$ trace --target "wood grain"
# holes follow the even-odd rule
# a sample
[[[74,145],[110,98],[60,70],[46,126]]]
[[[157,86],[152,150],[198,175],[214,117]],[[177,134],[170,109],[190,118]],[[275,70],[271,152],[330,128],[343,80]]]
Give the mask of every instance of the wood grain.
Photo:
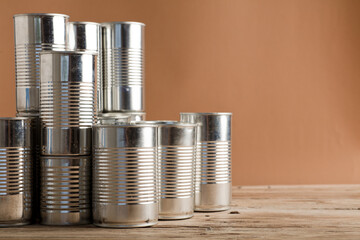
[[[154,227],[133,229],[108,229],[91,226],[71,227],[50,227],[35,225],[13,228],[6,228],[0,229],[0,238],[15,239],[76,239],[80,238],[87,239],[157,239],[162,238],[185,239],[360,239],[360,185],[328,185],[318,186],[310,185],[308,186],[269,186],[247,187],[233,187],[233,201],[231,210],[223,212],[211,213],[197,213],[193,219],[177,221],[162,221]]]

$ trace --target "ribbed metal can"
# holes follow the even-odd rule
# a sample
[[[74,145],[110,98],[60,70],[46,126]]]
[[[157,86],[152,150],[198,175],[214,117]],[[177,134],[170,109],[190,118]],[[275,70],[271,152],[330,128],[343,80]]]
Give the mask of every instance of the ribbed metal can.
[[[47,225],[74,225],[87,224],[91,222],[91,156],[77,156],[69,157],[65,156],[61,157],[46,156],[42,156],[40,160],[41,162],[41,183],[40,187],[41,193],[40,209],[41,213],[41,223]]]
[[[118,119],[129,118],[129,121],[133,122],[144,121],[145,121],[146,117],[146,113],[142,112],[127,112],[125,113],[113,112],[111,113],[103,113],[98,117],[113,119]]]
[[[144,112],[144,30],[145,26],[143,23],[135,22],[111,22],[109,23],[102,23],[103,62],[104,84],[104,112]]]
[[[16,117],[28,118],[31,122],[32,138],[31,142],[32,142],[32,158],[33,172],[32,179],[33,186],[39,186],[40,184],[40,136],[41,138],[40,131],[41,127],[39,114],[37,113],[27,113],[21,112],[16,114]],[[33,206],[32,214],[34,221],[35,222],[39,222],[40,218],[40,197],[39,188],[37,187],[33,187],[33,192],[32,199],[33,197],[33,202],[32,206]]]
[[[32,219],[32,180],[33,176],[32,165],[32,154],[31,150],[32,146],[32,133],[31,120],[28,118],[17,117],[15,118],[0,118],[0,226],[13,226],[29,224]]]
[[[158,133],[158,171],[159,193],[160,202],[159,209],[159,219],[184,219],[192,217],[194,212],[194,173],[195,165],[196,143],[196,136],[197,124],[182,123],[171,121],[155,121],[159,128]]]
[[[41,133],[41,151],[42,155],[91,155],[91,136],[92,126],[96,118],[95,96],[96,54],[88,52],[79,52],[65,51],[63,52],[45,52],[41,53],[41,78],[40,101],[40,114],[42,126]]]
[[[14,15],[15,49],[16,84],[16,104],[17,112],[26,112],[39,113],[39,99],[40,77],[40,52],[44,50],[60,51],[66,49],[67,35],[67,26],[69,16],[61,14],[20,14]]]
[[[97,113],[101,113],[103,110],[103,96],[102,63],[102,49],[101,32],[101,28],[99,23],[91,22],[69,22],[68,50],[79,51],[92,52],[98,54],[97,61],[96,98]]]
[[[126,227],[141,227],[150,226],[156,224],[158,220],[157,170],[157,126],[153,124],[145,124],[103,125],[94,125],[93,131],[93,210],[94,224],[98,226],[119,228]]]
[[[231,113],[181,113],[180,116],[182,122],[198,123],[200,132],[198,138],[198,150],[200,157],[196,165],[195,192],[195,211],[220,211],[229,209],[231,201],[231,127]]]

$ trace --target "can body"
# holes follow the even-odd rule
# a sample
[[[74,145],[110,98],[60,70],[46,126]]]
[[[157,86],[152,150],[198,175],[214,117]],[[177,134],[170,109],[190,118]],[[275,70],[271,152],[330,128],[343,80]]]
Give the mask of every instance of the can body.
[[[91,155],[91,127],[96,118],[95,97],[96,54],[87,52],[45,52],[41,54],[41,79],[40,100],[42,129],[41,130],[41,151],[42,155]]]
[[[181,113],[181,122],[194,122],[200,124],[199,128],[200,132],[198,138],[199,141],[197,145],[200,152],[200,158],[197,160],[195,186],[195,211],[220,211],[229,209],[231,201],[231,119],[232,113]]]
[[[144,64],[144,24],[135,22],[113,22],[111,23],[102,23],[102,30],[103,57],[104,91],[104,112],[144,112],[144,76],[143,72]]]
[[[26,112],[39,113],[40,66],[39,57],[41,51],[45,50],[60,51],[66,49],[68,16],[60,14],[20,14],[14,16],[15,48],[16,85],[16,104],[17,112]]]
[[[102,63],[102,52],[101,29],[99,23],[89,22],[69,22],[68,50],[79,51],[92,52],[98,54],[97,61],[97,65],[96,88],[96,105],[97,113],[101,113],[103,110],[103,96]]]
[[[159,167],[159,193],[160,197],[159,214],[159,219],[183,219],[192,217],[194,212],[194,176],[193,178],[195,163],[196,135],[196,124],[181,123],[173,122],[159,123],[158,151]]]
[[[156,144],[157,136],[157,125],[139,125],[127,124],[112,126],[98,125],[94,126],[93,141],[93,216],[95,225],[103,227],[141,227],[150,226],[156,224],[158,220],[157,172]]]
[[[89,156],[60,157],[42,156],[40,160],[41,162],[41,199],[40,203],[41,223],[47,225],[68,225],[87,224],[91,222],[91,157]]]
[[[32,179],[33,169],[31,146],[32,136],[31,119],[18,117],[16,118],[0,118],[0,226],[12,226],[29,224],[31,222],[32,214]]]

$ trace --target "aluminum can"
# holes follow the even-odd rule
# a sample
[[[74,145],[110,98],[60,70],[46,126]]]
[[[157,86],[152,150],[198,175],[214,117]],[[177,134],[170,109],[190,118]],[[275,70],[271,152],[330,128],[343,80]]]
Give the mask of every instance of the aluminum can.
[[[31,121],[29,118],[18,117],[14,118],[0,118],[0,226],[14,226],[23,225],[31,223],[32,217],[32,179],[33,169],[31,146],[32,148],[32,132]]]
[[[96,54],[87,52],[62,51],[64,52],[45,52],[41,53],[41,82],[40,97],[41,137],[41,155],[91,155],[91,128],[96,118],[95,98]]]
[[[173,121],[154,121],[158,126],[158,159],[159,169],[158,174],[160,206],[159,207],[159,219],[184,219],[192,217],[194,212],[194,173],[195,165],[196,143],[196,136],[197,124],[175,122]]]
[[[195,211],[220,211],[229,209],[231,201],[231,144],[231,113],[181,113],[180,116],[182,122],[187,122],[198,123],[200,132],[198,138],[198,150],[200,157],[197,161],[196,167],[195,188]]]
[[[38,113],[31,113],[21,112],[16,114],[16,117],[22,117],[29,118],[31,122],[32,138],[31,142],[32,144],[31,151],[32,149],[32,163],[33,167],[32,182],[33,186],[40,186],[40,128],[40,119]],[[38,187],[32,187],[33,192],[32,199],[33,199],[32,208],[33,206],[32,214],[34,221],[32,222],[38,223],[40,219],[40,193]]]
[[[144,110],[144,51],[144,30],[145,26],[143,23],[135,22],[112,22],[108,23],[102,23],[102,31],[104,79],[104,112],[143,112]]]
[[[153,124],[134,124],[133,123],[120,125],[95,125],[93,135],[93,210],[94,224],[98,226],[119,228],[130,227],[141,227],[150,226],[156,224],[158,220],[157,169],[157,126]]]
[[[79,51],[92,52],[98,54],[97,61],[96,91],[96,103],[97,113],[101,113],[103,110],[103,96],[102,63],[102,53],[101,28],[99,23],[91,22],[70,22],[69,25],[68,50]]]
[[[39,113],[40,64],[40,52],[44,50],[61,51],[66,49],[67,37],[67,26],[69,16],[61,14],[37,13],[33,13],[31,14],[20,14],[14,15],[15,51],[16,85],[16,104],[17,112],[24,112]]]
[[[41,193],[40,209],[41,215],[41,224],[48,225],[78,225],[91,223],[91,156],[76,156],[70,157],[64,156],[60,157],[48,156],[42,156],[40,160],[41,164],[41,183],[40,187]]]

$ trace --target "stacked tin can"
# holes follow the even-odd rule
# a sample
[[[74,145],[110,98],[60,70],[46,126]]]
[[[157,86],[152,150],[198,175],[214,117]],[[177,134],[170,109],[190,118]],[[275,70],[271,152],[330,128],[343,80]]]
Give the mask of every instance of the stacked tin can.
[[[44,50],[57,51],[62,51],[66,49],[67,35],[66,28],[69,16],[61,14],[19,14],[14,16],[15,61],[16,75],[16,108],[18,117],[26,117],[31,119],[32,133],[33,131],[32,141],[34,144],[33,155],[34,163],[33,176],[34,186],[39,185],[40,164],[39,160],[40,150],[40,118],[39,120],[40,108],[39,98],[40,90],[40,52]],[[34,217],[38,219],[39,211],[39,193],[38,188],[34,188]]]
[[[91,187],[90,183],[91,171],[92,125],[94,121],[96,112],[95,102],[96,76],[96,54],[92,52],[80,51],[63,51],[59,52],[49,51],[41,53],[41,77],[40,98],[41,120],[41,197],[40,205],[41,215],[41,223],[49,225],[64,225],[83,224],[91,222],[91,201],[90,197]]]
[[[134,120],[145,120],[144,89],[144,32],[145,24],[137,22],[110,22],[108,23],[102,23],[102,47],[103,51],[102,55],[103,73],[103,111],[102,116],[115,118],[125,114],[130,116]]]

